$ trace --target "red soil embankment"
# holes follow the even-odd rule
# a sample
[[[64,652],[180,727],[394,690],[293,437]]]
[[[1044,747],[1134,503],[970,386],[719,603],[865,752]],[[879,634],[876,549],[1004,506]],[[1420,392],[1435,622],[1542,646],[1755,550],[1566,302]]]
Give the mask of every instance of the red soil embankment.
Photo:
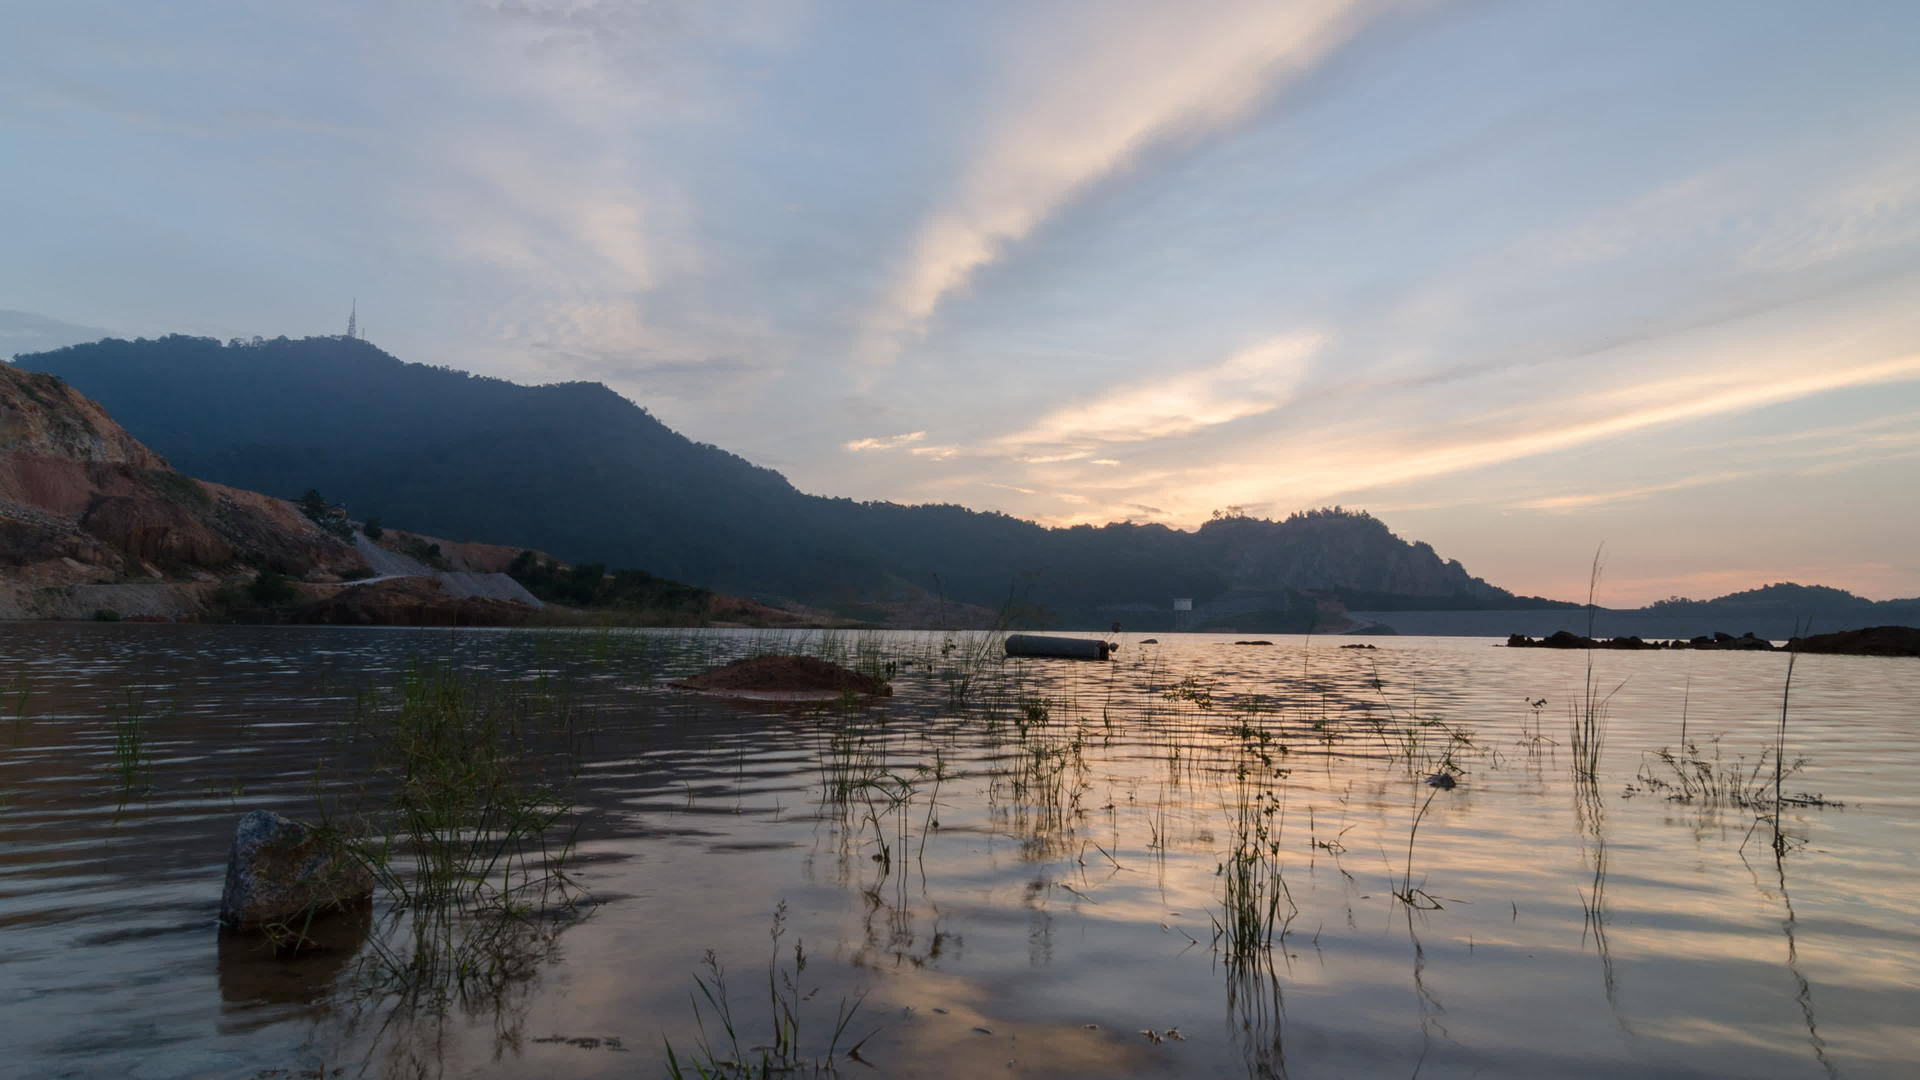
[[[890,697],[893,689],[887,682],[814,657],[773,655],[755,657],[735,662],[672,684],[681,688],[718,693],[840,694],[848,692]]]

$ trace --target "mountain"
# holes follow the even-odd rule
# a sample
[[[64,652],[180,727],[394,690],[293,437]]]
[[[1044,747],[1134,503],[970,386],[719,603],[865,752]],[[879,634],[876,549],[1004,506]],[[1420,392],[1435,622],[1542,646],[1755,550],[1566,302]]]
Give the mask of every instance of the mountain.
[[[1171,624],[1171,599],[1195,599],[1195,628],[1213,624],[1249,630],[1311,626],[1317,613],[1352,597],[1374,607],[1501,608],[1545,606],[1489,585],[1423,544],[1407,544],[1370,515],[1334,509],[1274,520],[1221,517],[1192,532],[1132,523],[1052,529],[1008,516],[947,505],[912,506],[807,496],[774,472],[713,446],[692,442],[601,384],[527,386],[399,360],[358,338],[332,337],[227,342],[175,335],[154,340],[107,340],[16,358],[18,366],[57,375],[99,401],[133,433],[197,476],[285,496],[316,487],[345,502],[356,516],[403,519],[425,531],[542,549],[570,561],[627,566],[732,592],[832,608],[856,617],[896,621],[952,603],[995,609],[1017,603],[1033,622],[1095,626],[1117,617],[1142,630]]]
[[[1824,586],[1808,586],[1787,582],[1733,593],[1709,600],[1695,600],[1676,596],[1653,603],[1643,610],[1676,614],[1695,614],[1757,612],[1813,614],[1820,611],[1849,612],[1920,601],[1899,601],[1875,602],[1840,589]]]
[[[1401,633],[1428,635],[1503,636],[1514,634],[1543,638],[1561,632],[1606,638],[1632,636],[1650,639],[1687,639],[1716,633],[1751,634],[1763,639],[1782,641],[1808,634],[1857,630],[1878,626],[1920,626],[1920,598],[1874,601],[1831,587],[1779,583],[1705,600],[1674,597],[1635,609],[1596,608],[1591,614],[1580,605],[1565,605],[1559,610],[1391,610],[1384,607],[1355,611],[1357,618],[1388,624]]]
[[[1920,626],[1920,598],[1873,601],[1840,589],[1787,582],[1773,584],[1704,601],[1675,597],[1641,608],[1642,615],[1665,620],[1691,620],[1697,623],[1713,622],[1718,626],[1739,625],[1742,630],[1763,627],[1774,637],[1800,636],[1809,632],[1855,629],[1878,625]]]

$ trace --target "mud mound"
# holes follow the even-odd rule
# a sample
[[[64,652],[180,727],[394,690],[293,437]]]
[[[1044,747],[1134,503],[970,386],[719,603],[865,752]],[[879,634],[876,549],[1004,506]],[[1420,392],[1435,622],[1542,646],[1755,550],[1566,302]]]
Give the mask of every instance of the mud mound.
[[[745,659],[672,684],[681,688],[717,693],[836,695],[849,692],[890,697],[893,688],[884,680],[864,675],[839,665],[807,656],[769,655]]]

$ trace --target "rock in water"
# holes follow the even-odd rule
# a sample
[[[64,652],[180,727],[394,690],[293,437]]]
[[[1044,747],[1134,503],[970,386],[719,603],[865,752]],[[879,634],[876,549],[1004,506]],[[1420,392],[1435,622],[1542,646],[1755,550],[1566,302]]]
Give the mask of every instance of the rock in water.
[[[306,825],[272,812],[256,810],[242,816],[235,830],[221,905],[221,923],[233,929],[252,929],[343,909],[370,900],[374,884],[371,873],[329,837]]]
[[[1428,786],[1444,790],[1449,790],[1456,787],[1456,780],[1452,774],[1442,771],[1428,777],[1425,782]]]

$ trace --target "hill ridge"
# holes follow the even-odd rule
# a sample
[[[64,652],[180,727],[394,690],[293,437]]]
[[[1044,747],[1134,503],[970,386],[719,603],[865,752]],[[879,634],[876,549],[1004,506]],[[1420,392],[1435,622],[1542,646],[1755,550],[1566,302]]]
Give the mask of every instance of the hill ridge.
[[[603,384],[579,381],[532,386],[399,359],[363,341],[341,337],[232,341],[174,335],[157,339],[112,339],[16,358],[20,366],[58,374],[106,406],[129,430],[198,476],[282,495],[317,487],[346,502],[357,515],[408,521],[422,530],[550,551],[565,560],[634,567],[738,594],[835,609],[854,617],[890,622],[901,607],[1020,605],[1033,621],[1097,626],[1122,615],[1138,626],[1170,625],[1173,598],[1226,605],[1244,614],[1237,630],[1307,628],[1327,603],[1394,600],[1470,608],[1548,605],[1498,588],[1420,542],[1408,542],[1371,515],[1331,507],[1274,521],[1229,514],[1191,531],[1129,523],[1051,529],[1000,513],[943,504],[910,505],[805,495],[777,472],[681,434]]]

